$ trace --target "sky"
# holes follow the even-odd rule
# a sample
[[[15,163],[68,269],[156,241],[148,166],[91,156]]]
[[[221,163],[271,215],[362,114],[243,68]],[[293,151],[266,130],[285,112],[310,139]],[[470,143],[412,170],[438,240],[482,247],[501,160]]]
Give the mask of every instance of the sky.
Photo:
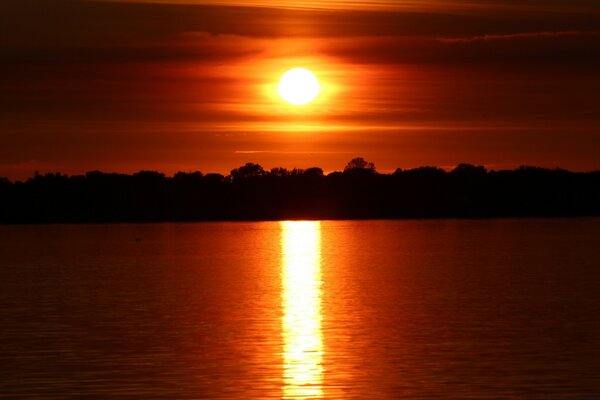
[[[426,165],[450,168],[464,161],[497,170],[532,164],[581,171],[600,170],[600,2],[578,0],[376,1],[173,0],[92,1],[88,0],[3,0],[0,16],[0,175],[17,180],[32,176],[34,171],[78,174],[93,170],[131,173],[139,170],[220,172],[224,174],[247,162],[258,162],[266,169],[321,166],[325,171],[342,170],[348,160],[362,155],[383,172]],[[277,81],[286,70],[300,66],[314,71],[322,86],[316,101],[300,108],[287,104],[277,94]]]

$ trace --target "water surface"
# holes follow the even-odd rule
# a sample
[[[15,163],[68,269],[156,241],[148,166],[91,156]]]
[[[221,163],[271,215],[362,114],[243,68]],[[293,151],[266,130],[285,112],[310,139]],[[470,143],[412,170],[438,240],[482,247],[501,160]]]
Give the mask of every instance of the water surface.
[[[177,224],[0,226],[0,398],[149,398],[156,399],[280,398],[385,399],[408,398],[500,398],[587,399],[600,397],[600,219],[578,219],[274,222]]]

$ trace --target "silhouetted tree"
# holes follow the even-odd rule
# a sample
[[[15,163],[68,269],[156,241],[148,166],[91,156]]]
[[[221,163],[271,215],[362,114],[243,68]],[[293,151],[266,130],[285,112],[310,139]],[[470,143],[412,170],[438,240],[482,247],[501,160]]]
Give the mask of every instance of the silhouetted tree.
[[[364,158],[360,157],[358,157],[349,161],[345,168],[344,167],[344,172],[355,171],[359,170],[371,172],[375,172],[375,165],[371,162],[367,162]]]
[[[266,173],[263,168],[263,167],[258,164],[249,162],[244,165],[231,171],[231,176],[233,181],[264,176]]]
[[[289,171],[285,168],[279,167],[275,167],[270,170],[270,174],[271,176],[280,177],[284,177],[289,176]]]
[[[477,175],[481,176],[486,174],[486,168],[483,166],[476,166],[471,164],[461,163],[454,168],[451,173],[456,175],[473,176],[477,176]]]
[[[322,177],[323,175],[323,171],[321,168],[317,167],[312,167],[305,170],[304,170],[303,174],[304,176],[315,177]]]
[[[175,181],[192,182],[199,182],[203,178],[203,174],[199,171],[194,171],[196,172],[178,172],[174,174],[173,178]]]
[[[431,166],[424,166],[408,170],[397,170],[393,173],[396,175],[401,174],[405,174],[421,176],[441,176],[446,175],[446,171],[440,168]]]
[[[209,173],[204,176],[203,181],[204,183],[211,184],[221,184],[227,181],[225,176],[221,174],[215,173]]]

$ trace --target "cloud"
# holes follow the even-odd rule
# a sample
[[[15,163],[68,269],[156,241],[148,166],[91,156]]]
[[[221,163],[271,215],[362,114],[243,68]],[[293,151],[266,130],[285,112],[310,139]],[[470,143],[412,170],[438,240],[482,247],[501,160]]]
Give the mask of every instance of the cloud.
[[[150,45],[167,39],[182,32],[195,31],[257,37],[332,37],[434,35],[438,37],[475,36],[485,34],[508,34],[515,32],[569,30],[595,30],[598,25],[598,13],[565,13],[558,16],[541,7],[536,12],[510,13],[505,12],[491,13],[488,9],[469,2],[464,10],[450,13],[437,9],[380,11],[368,9],[364,10],[293,9],[270,7],[230,6],[230,2],[222,1],[212,5],[191,3],[179,4],[175,2],[161,3],[115,3],[67,0],[2,0],[3,23],[0,27],[0,45],[15,45],[26,47],[115,45],[146,43]],[[515,4],[506,0],[495,3]],[[411,2],[416,5],[425,2]]]
[[[575,30],[573,31],[564,31],[550,32],[546,31],[542,32],[513,33],[514,34],[489,34],[463,38],[438,38],[437,41],[444,43],[461,43],[484,42],[500,40],[531,39],[549,39],[561,37],[578,36],[598,36],[600,32],[590,31],[579,31]]]
[[[571,12],[590,12],[600,10],[600,6],[592,3],[588,0],[572,0],[558,4],[553,0],[521,0],[517,1],[505,0],[488,0],[484,1],[470,0],[357,0],[352,1],[342,0],[302,0],[291,2],[283,2],[279,0],[85,0],[99,2],[128,3],[198,5],[206,5],[292,9],[331,10],[375,10],[388,11],[409,10],[447,12],[484,11],[515,11],[519,12],[529,11],[538,12],[542,10],[560,13]]]
[[[450,64],[462,64],[467,68],[479,65],[498,66],[513,68],[540,66],[547,68],[555,68],[597,66],[600,62],[600,33],[565,31],[552,33],[544,32],[521,34],[483,35],[464,38],[442,38],[416,35],[412,36],[404,36],[333,38],[321,41],[318,50],[327,55],[335,57],[344,62],[362,64],[395,64],[399,65],[418,64],[439,65]]]

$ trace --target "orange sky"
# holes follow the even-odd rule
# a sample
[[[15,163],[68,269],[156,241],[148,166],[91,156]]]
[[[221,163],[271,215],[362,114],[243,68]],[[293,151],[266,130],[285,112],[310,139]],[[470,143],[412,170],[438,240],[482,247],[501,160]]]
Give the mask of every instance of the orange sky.
[[[268,168],[321,166],[327,171],[341,169],[349,159],[360,155],[374,162],[380,171],[427,165],[450,167],[462,162],[483,164],[491,168],[510,168],[524,164],[584,170],[600,169],[600,7],[581,1],[404,2],[374,1],[346,2],[308,1],[293,3],[295,9],[274,8],[274,1],[164,1],[159,4],[55,0],[9,0],[2,11],[9,22],[0,27],[0,175],[16,179],[31,176],[34,170],[80,173],[90,170],[129,172],[153,168],[170,174],[181,169],[223,173],[250,160]],[[320,79],[323,91],[314,103],[300,108],[287,105],[275,95],[277,80],[286,69],[298,66],[312,69]]]

